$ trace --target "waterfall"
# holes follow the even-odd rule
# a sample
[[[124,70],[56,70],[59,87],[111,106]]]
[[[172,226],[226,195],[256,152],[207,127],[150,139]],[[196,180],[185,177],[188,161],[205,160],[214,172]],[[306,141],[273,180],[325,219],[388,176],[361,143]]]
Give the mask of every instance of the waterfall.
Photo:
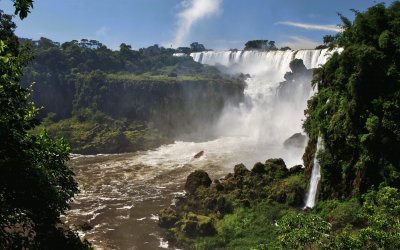
[[[289,71],[289,63],[294,59],[302,59],[307,68],[318,68],[326,62],[332,52],[327,49],[320,50],[301,50],[293,51],[294,50],[279,51],[281,50],[264,52],[260,51],[224,51],[216,52],[212,51],[192,53],[191,55],[195,61],[205,64],[212,65],[222,65],[222,66],[234,68],[234,71],[251,74],[254,73],[259,73],[263,71],[272,69],[274,70],[278,70],[282,80],[284,74]],[[339,51],[342,49],[337,49],[335,51]]]
[[[196,61],[204,64],[216,66],[222,71],[229,74],[248,73],[251,77],[246,80],[245,95],[245,102],[239,107],[227,107],[220,118],[215,134],[222,137],[247,138],[251,145],[255,145],[257,157],[253,160],[265,159],[267,154],[274,153],[276,157],[282,157],[289,167],[302,163],[302,156],[304,148],[289,150],[283,148],[283,142],[295,133],[302,132],[302,122],[307,104],[307,100],[311,97],[314,92],[311,87],[310,79],[306,79],[304,84],[298,85],[292,84],[284,96],[277,94],[280,83],[284,81],[284,74],[290,71],[289,63],[294,59],[302,59],[307,69],[317,68],[324,64],[334,51],[324,50],[270,51],[212,51],[192,53],[191,57]],[[248,162],[254,159],[243,159]]]
[[[310,184],[308,192],[306,196],[306,199],[305,208],[310,207],[308,208],[313,208],[315,204],[316,200],[317,191],[319,182],[321,177],[320,172],[320,165],[317,159],[317,155],[319,151],[323,146],[322,145],[322,138],[318,137],[316,150],[313,162],[313,167],[311,175]]]

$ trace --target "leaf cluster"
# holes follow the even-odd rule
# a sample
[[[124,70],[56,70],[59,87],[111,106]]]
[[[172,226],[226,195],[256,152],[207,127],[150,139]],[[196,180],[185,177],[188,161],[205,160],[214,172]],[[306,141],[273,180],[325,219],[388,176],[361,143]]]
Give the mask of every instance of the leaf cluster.
[[[19,84],[23,68],[31,57],[29,50],[19,47],[18,39],[14,34],[15,25],[11,17],[0,12],[0,149],[0,249],[7,249],[72,249],[86,249],[90,246],[86,243],[82,243],[77,235],[67,229],[60,227],[60,215],[69,208],[69,202],[78,191],[71,169],[64,163],[68,160],[69,146],[65,141],[54,142],[43,132],[37,135],[33,135],[29,132],[37,123],[36,117],[37,109],[27,100],[29,92]],[[20,18],[25,18],[33,1],[13,1]]]
[[[373,185],[378,185],[383,182],[387,185],[399,187],[400,183],[400,159],[398,153],[400,149],[400,73],[399,69],[400,61],[400,4],[398,0],[386,8],[382,3],[371,7],[364,13],[356,12],[354,23],[343,17],[343,32],[334,37],[330,37],[326,42],[343,47],[342,53],[333,53],[330,59],[322,68],[315,71],[313,82],[317,87],[319,91],[309,102],[306,112],[307,117],[303,126],[310,137],[316,139],[319,135],[323,139],[325,147],[319,157],[322,168],[322,176],[321,193],[323,198],[349,196],[359,192],[364,193]]]

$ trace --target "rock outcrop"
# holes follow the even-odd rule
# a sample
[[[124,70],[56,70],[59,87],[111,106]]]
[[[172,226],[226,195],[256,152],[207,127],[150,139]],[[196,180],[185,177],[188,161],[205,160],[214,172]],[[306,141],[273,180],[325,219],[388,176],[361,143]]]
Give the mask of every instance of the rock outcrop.
[[[281,158],[267,160],[263,163],[256,163],[251,170],[247,169],[243,164],[239,164],[234,167],[234,174],[231,173],[220,179],[212,182],[207,173],[201,170],[197,170],[193,172],[188,176],[185,187],[186,193],[185,197],[180,197],[174,206],[161,210],[159,214],[159,224],[161,227],[168,228],[168,238],[170,242],[174,242],[178,241],[185,246],[185,242],[189,241],[198,237],[212,235],[216,233],[215,229],[219,220],[223,219],[225,215],[232,213],[234,209],[242,207],[247,208],[258,202],[272,202],[301,208],[303,205],[304,196],[307,184],[304,178],[304,170],[301,165],[295,166],[289,171]]]

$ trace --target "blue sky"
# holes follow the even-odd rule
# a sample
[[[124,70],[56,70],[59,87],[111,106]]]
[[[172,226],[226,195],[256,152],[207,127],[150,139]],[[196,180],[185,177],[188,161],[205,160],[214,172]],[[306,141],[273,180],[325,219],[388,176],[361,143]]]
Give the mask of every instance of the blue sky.
[[[277,41],[278,46],[288,45],[294,48],[311,48],[321,43],[323,35],[334,34],[335,26],[340,23],[337,13],[341,13],[352,19],[353,15],[350,9],[362,11],[377,2],[384,2],[389,5],[392,1],[353,0],[338,0],[334,1],[322,0],[34,0],[34,8],[28,18],[22,21],[16,21],[18,27],[16,31],[18,36],[37,39],[43,36],[61,42],[85,38],[98,40],[114,50],[123,42],[130,44],[134,48],[146,47],[154,44],[158,44],[168,47],[182,45],[186,46],[195,41],[202,43],[208,48],[215,49],[243,48],[244,42],[254,39],[265,39]],[[12,2],[8,0],[0,0],[0,8],[7,13],[12,13]]]

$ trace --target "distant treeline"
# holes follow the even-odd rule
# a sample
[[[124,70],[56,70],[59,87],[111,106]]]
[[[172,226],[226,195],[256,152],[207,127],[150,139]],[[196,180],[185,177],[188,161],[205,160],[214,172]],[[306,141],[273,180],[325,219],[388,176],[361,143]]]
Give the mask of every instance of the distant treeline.
[[[34,82],[32,98],[36,105],[46,107],[40,113],[39,117],[43,118],[50,112],[56,113],[56,119],[63,119],[71,116],[74,98],[82,95],[75,90],[81,89],[80,84],[85,75],[92,75],[94,71],[103,75],[114,74],[126,74],[137,75],[136,79],[145,78],[151,76],[162,76],[173,79],[182,76],[217,79],[222,77],[221,73],[215,68],[197,63],[190,57],[177,57],[172,55],[180,51],[166,48],[155,45],[137,50],[133,50],[130,45],[122,43],[119,50],[113,51],[98,41],[83,39],[79,41],[75,40],[61,44],[46,38],[41,38],[36,41],[21,38],[21,44],[27,45],[32,48],[35,58],[25,69],[21,82],[25,88]],[[204,47],[194,42],[191,47],[195,50]],[[92,85],[98,88],[91,91],[98,91],[104,86]],[[75,109],[81,108],[75,105]]]

